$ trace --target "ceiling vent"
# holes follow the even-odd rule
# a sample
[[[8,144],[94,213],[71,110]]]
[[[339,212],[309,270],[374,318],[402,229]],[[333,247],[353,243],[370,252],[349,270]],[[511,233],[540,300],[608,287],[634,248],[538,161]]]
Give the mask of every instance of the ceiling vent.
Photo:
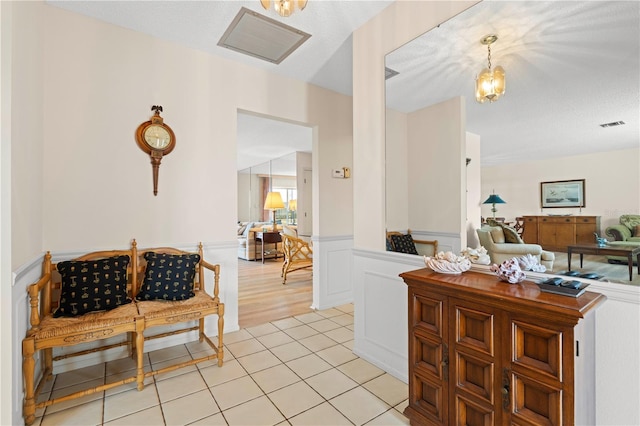
[[[601,124],[599,125],[604,128],[613,127],[623,125],[626,123],[623,121],[615,121],[617,122],[613,122]]]
[[[387,80],[399,74],[399,72],[387,67],[385,67],[385,80]]]
[[[311,35],[243,7],[242,7],[219,41],[217,45],[276,64],[280,63],[308,39]]]

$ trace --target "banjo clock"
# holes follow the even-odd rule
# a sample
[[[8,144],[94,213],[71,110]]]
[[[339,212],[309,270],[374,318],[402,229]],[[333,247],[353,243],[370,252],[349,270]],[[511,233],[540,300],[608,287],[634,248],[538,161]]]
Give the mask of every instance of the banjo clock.
[[[139,125],[136,131],[136,141],[141,150],[150,156],[153,176],[153,188],[154,196],[156,196],[158,191],[158,175],[162,157],[172,152],[175,146],[175,135],[172,129],[164,123],[163,118],[159,115],[163,110],[162,106],[153,105],[151,110],[155,112],[151,119]]]

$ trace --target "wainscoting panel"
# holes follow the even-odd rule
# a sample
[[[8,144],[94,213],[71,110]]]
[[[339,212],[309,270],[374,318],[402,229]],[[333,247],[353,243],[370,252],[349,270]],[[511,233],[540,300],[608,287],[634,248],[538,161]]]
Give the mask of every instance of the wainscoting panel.
[[[337,236],[335,237],[327,237],[313,238],[314,263],[313,268],[313,308],[321,310],[353,302],[353,288],[351,262],[351,252],[353,245],[353,236]]]
[[[354,267],[354,326],[354,353],[386,371],[404,382],[408,382],[408,349],[407,288],[399,274],[403,272],[418,269],[424,267],[423,257],[419,256],[388,252],[353,249]]]

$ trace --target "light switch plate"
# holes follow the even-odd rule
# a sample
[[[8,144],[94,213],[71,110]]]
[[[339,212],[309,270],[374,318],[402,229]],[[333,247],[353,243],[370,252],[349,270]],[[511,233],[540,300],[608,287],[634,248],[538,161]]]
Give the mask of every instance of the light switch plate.
[[[340,168],[342,169],[334,169],[332,173],[332,177],[337,178],[344,178],[345,176],[344,169]]]

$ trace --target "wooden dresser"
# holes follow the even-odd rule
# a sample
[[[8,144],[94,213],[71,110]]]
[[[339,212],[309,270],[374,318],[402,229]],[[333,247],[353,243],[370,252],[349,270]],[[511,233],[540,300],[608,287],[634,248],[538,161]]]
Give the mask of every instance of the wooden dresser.
[[[524,230],[522,238],[526,243],[541,245],[545,250],[554,251],[567,251],[567,246],[575,244],[590,243],[595,242],[594,232],[600,234],[600,216],[524,216]]]
[[[558,425],[595,424],[595,320],[594,309],[607,298],[599,293],[587,292],[578,298],[541,293],[535,283],[526,281],[516,286],[501,282],[493,275],[471,272],[460,275],[444,275],[423,269],[400,274],[408,286],[409,340],[409,403],[404,412],[413,425]]]

